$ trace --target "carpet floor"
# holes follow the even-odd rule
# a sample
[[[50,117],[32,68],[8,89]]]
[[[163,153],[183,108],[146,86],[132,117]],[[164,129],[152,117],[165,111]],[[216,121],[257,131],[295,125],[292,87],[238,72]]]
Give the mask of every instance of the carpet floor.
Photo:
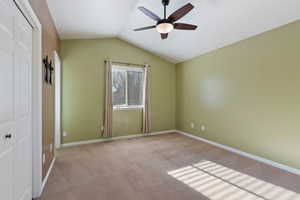
[[[40,200],[208,200],[243,200],[253,199],[296,200],[300,199],[300,176],[295,175],[210,145],[176,133],[107,142],[67,148],[58,151],[56,161]]]

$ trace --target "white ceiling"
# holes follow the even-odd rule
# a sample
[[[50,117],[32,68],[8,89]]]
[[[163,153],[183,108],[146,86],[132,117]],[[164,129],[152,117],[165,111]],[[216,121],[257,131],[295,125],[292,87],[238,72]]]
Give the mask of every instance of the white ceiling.
[[[183,61],[191,58],[225,46],[300,19],[300,0],[171,0],[168,10],[168,15],[190,1],[195,7],[191,12],[179,21],[198,25],[198,30],[194,31],[184,31],[176,30],[171,32],[167,40],[161,40],[160,35],[154,29],[140,32],[134,32],[133,29],[145,26],[154,25],[155,22],[136,9],[139,6],[143,6],[151,10],[162,17],[163,13],[163,8],[161,4],[161,0],[48,0],[49,7],[61,39],[101,38],[102,37],[118,37],[175,63]]]

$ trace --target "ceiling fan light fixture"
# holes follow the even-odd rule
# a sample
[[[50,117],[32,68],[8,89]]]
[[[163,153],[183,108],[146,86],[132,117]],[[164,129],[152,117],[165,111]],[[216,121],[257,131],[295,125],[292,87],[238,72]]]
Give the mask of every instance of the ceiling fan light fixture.
[[[188,3],[184,6],[178,9],[174,12],[168,17],[167,16],[167,6],[169,5],[170,1],[171,0],[162,0],[162,2],[164,9],[164,16],[165,17],[161,18],[154,13],[148,9],[144,7],[138,7],[139,10],[147,16],[153,20],[157,22],[156,25],[150,26],[134,29],[134,31],[142,31],[146,30],[153,29],[155,28],[160,34],[161,35],[161,39],[167,39],[169,34],[173,29],[184,30],[196,30],[198,26],[191,24],[181,23],[177,23],[178,19],[179,20],[190,12],[194,7],[191,3]]]
[[[161,23],[156,26],[156,29],[159,33],[164,34],[171,32],[174,28],[174,25],[172,23],[168,23],[164,22],[166,23]]]

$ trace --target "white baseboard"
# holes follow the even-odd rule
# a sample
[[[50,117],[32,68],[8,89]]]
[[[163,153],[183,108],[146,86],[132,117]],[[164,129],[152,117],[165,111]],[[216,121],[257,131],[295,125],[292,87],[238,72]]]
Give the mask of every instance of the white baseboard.
[[[133,135],[123,136],[108,138],[99,139],[83,141],[75,142],[70,143],[62,144],[62,147],[69,147],[82,145],[89,144],[105,142],[110,141],[125,139],[135,138],[140,137],[150,136],[164,134],[172,133],[176,133],[178,131],[174,130],[166,130],[164,131],[153,132],[146,134],[137,134]]]
[[[45,177],[44,178],[43,182],[42,183],[42,187],[41,192],[43,192],[45,186],[49,177],[49,175],[50,175],[54,165],[56,158],[54,157],[51,163],[47,173]]]
[[[181,134],[195,139],[221,148],[226,150],[249,158],[255,160],[272,166],[286,171],[297,175],[300,175],[300,170],[295,168],[290,167],[286,165],[279,163],[273,161],[262,157],[256,156],[256,155],[241,151],[237,149],[215,142],[205,139],[195,135],[178,130],[176,130],[176,132]]]

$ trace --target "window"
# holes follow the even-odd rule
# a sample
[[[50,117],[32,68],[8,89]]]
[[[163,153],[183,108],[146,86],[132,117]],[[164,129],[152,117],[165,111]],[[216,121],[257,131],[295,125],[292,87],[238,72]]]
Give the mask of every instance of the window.
[[[123,108],[142,108],[143,106],[143,95],[144,73],[144,69],[133,67],[127,67],[113,66],[112,71],[112,83],[113,103],[113,107],[122,109]]]

